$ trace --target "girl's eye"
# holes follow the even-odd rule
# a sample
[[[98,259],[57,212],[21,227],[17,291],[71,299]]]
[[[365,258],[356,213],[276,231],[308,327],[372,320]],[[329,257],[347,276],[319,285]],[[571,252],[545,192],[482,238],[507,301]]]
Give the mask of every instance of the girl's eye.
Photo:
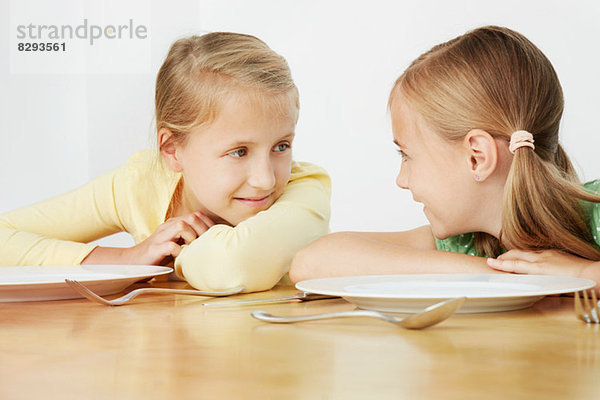
[[[290,148],[290,144],[286,143],[282,143],[275,146],[274,151],[278,152],[282,152]]]
[[[408,156],[400,149],[397,149],[397,151],[400,155],[402,158],[402,160],[403,162],[408,160]]]
[[[245,149],[238,149],[227,154],[233,157],[240,158],[246,155],[247,154],[247,150]]]

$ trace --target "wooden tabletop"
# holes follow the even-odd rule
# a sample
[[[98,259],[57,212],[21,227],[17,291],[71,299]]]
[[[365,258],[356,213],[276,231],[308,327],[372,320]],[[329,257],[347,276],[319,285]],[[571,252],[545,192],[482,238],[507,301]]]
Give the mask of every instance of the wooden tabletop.
[[[585,325],[574,317],[572,297],[548,297],[527,310],[484,314],[458,314],[437,326],[421,331],[406,330],[380,320],[357,318],[307,322],[287,325],[268,324],[251,318],[250,311],[259,308],[277,314],[303,314],[351,310],[355,307],[341,299],[255,306],[205,307],[202,302],[275,297],[295,293],[295,288],[282,286],[271,291],[216,299],[189,296],[149,295],[137,298],[129,305],[112,307],[91,303],[86,299],[22,303],[0,303],[0,399],[142,399],[352,399],[356,398],[391,399],[600,399],[600,325]],[[165,282],[155,284],[164,287],[188,287],[181,282]]]

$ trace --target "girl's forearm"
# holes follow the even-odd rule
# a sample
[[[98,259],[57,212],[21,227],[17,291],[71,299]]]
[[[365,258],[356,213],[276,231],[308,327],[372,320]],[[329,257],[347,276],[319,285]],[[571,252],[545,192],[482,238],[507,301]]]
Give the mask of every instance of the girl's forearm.
[[[297,253],[292,263],[290,271],[290,278],[293,282],[308,279],[336,276],[346,276],[411,273],[498,273],[486,264],[486,258],[432,250],[417,249],[371,239],[352,234],[339,233],[325,236],[317,240]]]
[[[102,247],[98,246],[88,254],[88,255],[80,264],[131,264],[131,260],[129,254],[130,250],[129,248],[107,247]]]

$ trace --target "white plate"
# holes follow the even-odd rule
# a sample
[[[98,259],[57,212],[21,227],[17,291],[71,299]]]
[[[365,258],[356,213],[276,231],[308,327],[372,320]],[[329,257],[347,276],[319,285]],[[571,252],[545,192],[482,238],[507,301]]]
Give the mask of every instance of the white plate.
[[[420,274],[416,275],[397,275],[327,278],[302,281],[295,285],[299,290],[319,294],[339,296],[363,309],[391,312],[416,312],[444,299],[466,296],[467,300],[458,313],[467,313],[506,311],[527,308],[547,295],[573,292],[594,287],[596,283],[590,280],[570,277],[535,275],[496,274]]]
[[[0,267],[0,302],[40,301],[78,298],[82,297],[65,283],[66,278],[83,282],[93,291],[100,295],[107,295],[120,292],[135,282],[172,272],[172,268],[146,265],[76,265],[74,266],[28,266]]]

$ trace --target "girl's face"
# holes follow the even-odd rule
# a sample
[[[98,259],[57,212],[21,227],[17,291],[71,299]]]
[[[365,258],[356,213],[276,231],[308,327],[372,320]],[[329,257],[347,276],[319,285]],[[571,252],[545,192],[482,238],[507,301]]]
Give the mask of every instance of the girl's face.
[[[288,95],[266,97],[261,101],[249,95],[232,95],[224,102],[216,119],[208,126],[193,130],[184,145],[176,148],[176,157],[179,163],[184,180],[182,204],[185,212],[201,211],[218,223],[226,223],[234,226],[261,211],[269,208],[283,192],[289,180],[291,172],[292,154],[291,146],[293,140],[298,111]]]
[[[404,101],[400,95],[393,101],[391,114],[394,142],[399,146],[402,157],[401,168],[396,181],[399,187],[410,190],[415,201],[423,203],[425,214],[430,223],[434,235],[440,239],[466,232],[472,232],[475,224],[474,212],[482,205],[477,203],[478,195],[474,191],[473,178],[469,171],[468,162],[459,144],[450,143],[438,135],[424,122],[423,118]]]

